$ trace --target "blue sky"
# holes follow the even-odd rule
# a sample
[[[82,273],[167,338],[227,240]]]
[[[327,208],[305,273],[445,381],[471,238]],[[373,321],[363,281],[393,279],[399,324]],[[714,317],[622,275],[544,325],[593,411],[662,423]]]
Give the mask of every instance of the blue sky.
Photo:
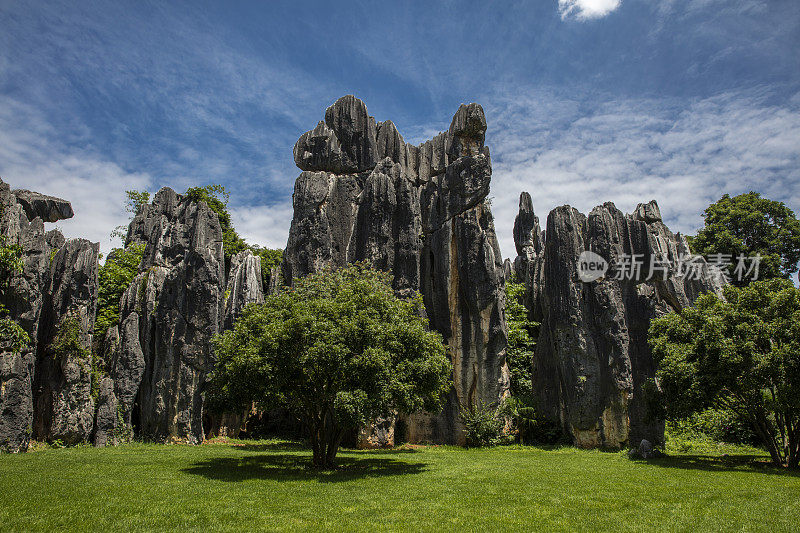
[[[511,232],[520,190],[529,191],[542,221],[552,207],[567,203],[584,211],[609,200],[625,211],[655,197],[672,229],[692,233],[702,224],[701,210],[723,194],[757,190],[800,211],[800,8],[798,0],[538,0],[534,2],[402,2],[393,6],[378,2],[45,2],[0,0],[0,176],[12,185],[70,198],[77,215],[57,224],[69,236],[85,236],[110,249],[109,231],[126,221],[123,190],[171,186],[180,192],[195,184],[221,183],[231,191],[231,207],[236,227],[250,242],[283,248],[291,218],[291,192],[299,171],[291,161],[294,141],[321,119],[325,108],[345,93],[361,97],[377,120],[392,119],[408,141],[419,142],[446,128],[460,103],[476,101],[484,106],[489,126],[486,138],[494,159],[493,209],[504,256],[515,256]]]

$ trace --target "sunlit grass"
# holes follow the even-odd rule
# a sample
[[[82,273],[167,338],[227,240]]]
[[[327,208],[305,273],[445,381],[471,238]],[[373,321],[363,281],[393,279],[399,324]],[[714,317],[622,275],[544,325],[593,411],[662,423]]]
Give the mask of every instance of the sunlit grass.
[[[667,530],[742,531],[793,531],[800,525],[800,477],[765,465],[763,454],[683,454],[650,461],[630,461],[625,454],[561,448],[508,447],[466,450],[452,447],[419,447],[380,451],[345,450],[341,455],[341,468],[331,472],[310,469],[310,453],[295,443],[276,441],[240,442],[193,446],[139,444],[103,449],[85,447],[45,450],[14,456],[0,456],[0,530],[291,530],[295,529],[473,531],[514,530],[608,531]]]

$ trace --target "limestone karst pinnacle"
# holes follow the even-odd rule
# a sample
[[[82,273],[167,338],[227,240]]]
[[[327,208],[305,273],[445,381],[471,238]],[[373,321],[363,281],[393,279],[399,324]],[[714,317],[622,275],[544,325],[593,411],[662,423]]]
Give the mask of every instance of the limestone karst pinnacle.
[[[284,278],[289,281],[328,266],[366,260],[376,268],[392,272],[395,291],[404,297],[420,291],[431,327],[443,335],[454,367],[452,389],[443,413],[417,414],[403,421],[407,440],[453,443],[463,440],[459,410],[474,404],[495,405],[509,392],[509,375],[506,360],[507,335],[504,314],[504,270],[488,198],[492,168],[488,148],[484,146],[486,123],[482,107],[477,104],[462,105],[457,111],[447,131],[418,146],[406,143],[391,121],[376,123],[361,100],[345,95],[326,110],[325,120],[299,138],[294,149],[295,162],[302,171],[293,190],[294,215],[283,263]]]
[[[700,257],[691,258],[700,266],[698,279],[678,275],[678,263],[690,253],[684,237],[671,232],[663,222],[656,201],[638,205],[633,214],[625,215],[609,202],[594,208],[587,217],[568,205],[550,211],[545,232],[541,232],[529,193],[523,192],[520,198],[520,210],[514,226],[514,236],[518,255],[514,264],[517,276],[526,286],[526,304],[536,321],[541,321],[540,335],[536,346],[532,376],[540,411],[560,423],[578,446],[616,448],[646,440],[663,443],[663,422],[647,411],[648,387],[654,384],[655,365],[646,339],[651,318],[691,305],[702,292],[720,293],[722,287]],[[588,249],[609,260],[611,272],[620,267],[625,257],[638,257],[643,267],[633,275],[618,280],[610,275],[590,283],[577,279],[577,264],[580,254]],[[666,270],[651,270],[651,265],[662,265]]]

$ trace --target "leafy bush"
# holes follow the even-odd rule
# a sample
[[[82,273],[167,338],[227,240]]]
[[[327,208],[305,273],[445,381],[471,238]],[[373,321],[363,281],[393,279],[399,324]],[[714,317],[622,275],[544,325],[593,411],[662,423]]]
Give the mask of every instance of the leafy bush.
[[[0,346],[5,350],[9,350],[15,352],[21,352],[30,342],[30,338],[23,328],[9,317],[2,317],[0,320]]]
[[[82,327],[79,319],[73,316],[67,316],[62,321],[49,347],[54,357],[58,359],[62,359],[66,357],[78,357],[81,359],[88,359],[90,356],[90,351],[81,343]]]
[[[559,422],[550,419],[538,413],[534,406],[525,404],[521,399],[512,397],[505,400],[502,406],[502,412],[511,418],[517,431],[520,442],[524,444],[539,444],[548,445],[565,443],[565,434]]]
[[[731,409],[718,409],[712,408],[693,414],[688,417],[671,422],[671,429],[675,437],[679,435],[695,439],[710,439],[714,441],[735,444],[758,445],[759,441],[758,436],[752,430],[748,421]]]
[[[533,399],[531,371],[532,373],[532,360],[538,335],[539,323],[530,320],[528,311],[521,302],[525,292],[525,288],[523,284],[516,282],[517,277],[513,276],[505,285],[506,295],[506,319],[508,327],[508,343],[507,358],[511,380],[511,395],[527,403],[531,403]]]
[[[499,409],[484,406],[481,402],[469,408],[461,406],[460,415],[464,425],[465,447],[477,447],[494,446],[500,444],[502,431],[504,422]]]
[[[97,341],[102,342],[108,329],[119,323],[119,307],[120,299],[135,277],[145,248],[145,244],[133,244],[125,249],[114,249],[108,256],[103,266],[100,267],[98,274],[98,302],[94,334]]]
[[[4,235],[0,235],[0,278],[5,286],[14,274],[23,270],[23,261],[22,259],[23,251],[20,245],[16,244],[8,244],[8,238]]]

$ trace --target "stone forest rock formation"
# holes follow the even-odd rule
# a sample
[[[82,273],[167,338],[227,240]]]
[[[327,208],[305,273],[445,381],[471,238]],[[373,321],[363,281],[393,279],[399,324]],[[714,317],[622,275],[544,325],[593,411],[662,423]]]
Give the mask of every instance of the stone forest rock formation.
[[[522,193],[514,230],[517,254],[513,269],[526,286],[526,305],[541,326],[534,359],[533,378],[540,409],[553,420],[560,421],[577,446],[617,448],[642,441],[663,442],[663,421],[654,419],[647,411],[648,388],[655,373],[655,367],[647,340],[647,332],[651,318],[691,305],[702,292],[721,292],[721,283],[701,257],[691,256],[699,272],[699,279],[678,275],[679,258],[690,253],[685,237],[671,232],[663,222],[656,202],[640,204],[632,215],[625,215],[609,202],[593,209],[588,217],[568,206],[557,207],[548,215],[546,231],[541,231],[529,193]],[[607,276],[587,283],[578,279],[577,263],[581,252],[594,251],[609,262]],[[623,257],[638,254],[643,266],[628,279],[616,280],[614,273],[625,267]]]
[[[138,275],[122,297],[120,317],[123,326],[128,319],[138,321],[139,341],[121,345],[120,356],[125,360],[136,359],[140,348],[145,362],[138,395],[138,410],[141,436],[152,440],[196,443],[203,441],[203,387],[215,361],[210,342],[213,335],[221,331],[224,305],[225,267],[221,229],[217,215],[203,202],[192,202],[168,188],[163,188],[155,196],[151,204],[143,206],[130,224],[126,244],[146,243]]]
[[[227,270],[223,247],[223,236],[218,217],[205,202],[195,202],[164,187],[155,196],[151,204],[143,206],[129,225],[126,244],[144,243],[145,247],[139,273],[121,299],[119,346],[111,376],[115,383],[114,394],[121,407],[123,427],[114,429],[119,434],[130,435],[133,414],[137,417],[140,437],[158,441],[202,442],[209,429],[220,431],[220,420],[204,413],[204,391],[207,379],[216,362],[210,341],[213,336],[232,324],[247,304],[264,302],[260,258],[247,251],[234,255]],[[220,414],[231,427],[226,433],[236,433],[242,415]]]
[[[31,438],[59,440],[69,443],[85,441],[90,437],[93,426],[94,404],[90,394],[91,344],[96,308],[98,256],[98,244],[79,239],[66,240],[57,230],[45,231],[44,223],[72,217],[72,208],[68,201],[28,191],[11,191],[9,185],[0,181],[0,229],[8,244],[21,246],[24,270],[11,275],[1,301],[12,319],[22,327],[30,338],[30,343],[19,352],[3,345],[0,357],[0,450],[14,452],[26,450]],[[75,353],[55,354],[51,346],[59,333],[69,325],[73,326],[72,330],[81,349]]]
[[[69,239],[53,256],[40,324],[39,339],[39,353],[37,360],[35,387],[37,397],[34,420],[34,434],[38,440],[59,440],[70,444],[87,441],[91,436],[94,424],[95,406],[91,394],[92,340],[97,302],[97,282],[99,243],[92,243],[83,239]],[[51,345],[58,335],[63,335],[70,321],[74,321],[77,327],[78,337],[82,350],[76,353],[58,353]]]
[[[418,146],[407,144],[391,121],[376,123],[362,101],[352,96],[342,97],[326,110],[324,121],[300,137],[294,148],[294,160],[302,172],[296,180],[293,199],[294,214],[283,262],[284,279],[289,281],[331,265],[338,266],[357,261],[368,261],[376,268],[393,272],[396,294],[406,297],[419,290],[432,328],[443,334],[454,368],[452,390],[442,414],[415,415],[404,421],[409,441],[458,442],[463,438],[459,416],[460,406],[497,404],[509,391],[509,374],[506,362],[507,331],[504,316],[504,270],[488,199],[491,176],[489,149],[484,146],[486,123],[482,108],[476,104],[462,105],[454,116],[449,130]]]
[[[3,284],[0,305],[31,339],[22,349],[7,340],[0,341],[0,451],[25,451],[31,438],[102,446],[140,438],[164,442],[200,443],[207,435],[236,435],[246,413],[208,413],[204,405],[208,377],[216,362],[211,336],[231,326],[247,304],[264,302],[264,294],[277,291],[280,277],[287,282],[327,267],[362,261],[392,273],[394,290],[403,298],[420,292],[431,327],[443,335],[453,366],[453,385],[442,413],[392,414],[363,429],[355,440],[365,446],[390,446],[394,441],[460,443],[464,439],[459,409],[471,406],[492,407],[509,394],[504,283],[514,273],[526,285],[525,305],[541,326],[531,375],[541,412],[560,423],[579,447],[617,447],[663,441],[663,423],[648,414],[647,401],[655,370],[646,335],[651,318],[691,305],[702,292],[721,292],[720,282],[702,258],[691,258],[700,277],[678,276],[679,257],[690,252],[685,238],[668,230],[655,203],[641,204],[628,216],[607,202],[585,215],[566,205],[551,211],[543,232],[529,195],[523,192],[513,234],[518,256],[512,265],[501,257],[488,198],[492,171],[483,110],[478,104],[461,105],[447,131],[417,146],[406,143],[392,121],[376,123],[361,100],[345,95],[328,108],[322,122],[299,138],[292,154],[302,172],[295,182],[293,219],[281,266],[262,278],[261,258],[248,250],[226,258],[219,216],[205,203],[163,188],[133,217],[125,243],[145,245],[138,274],[121,297],[119,323],[92,343],[98,295],[98,244],[81,239],[65,239],[58,230],[45,231],[45,224],[74,216],[69,201],[0,184],[0,231],[8,244],[21,246],[23,267]],[[589,250],[609,261],[609,273],[593,281],[580,281],[576,271],[580,255]],[[626,256],[638,256],[643,266],[628,279],[614,279]]]

